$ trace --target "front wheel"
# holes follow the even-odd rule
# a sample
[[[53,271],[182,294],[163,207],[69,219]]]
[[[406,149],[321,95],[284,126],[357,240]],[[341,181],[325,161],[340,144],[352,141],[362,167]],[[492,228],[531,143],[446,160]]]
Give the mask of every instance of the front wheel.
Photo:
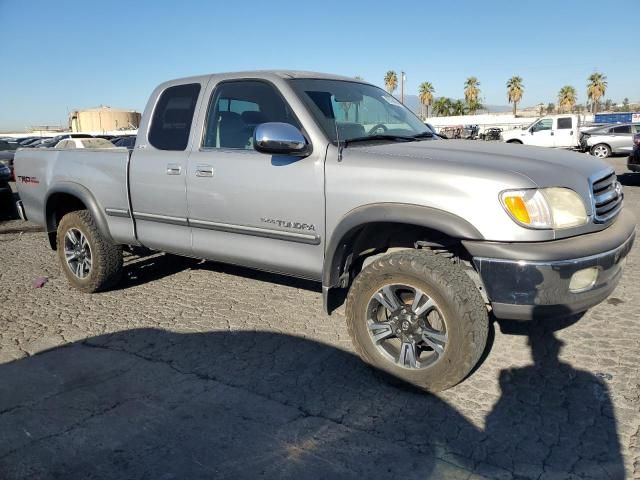
[[[608,145],[604,144],[598,144],[593,147],[592,146],[591,153],[592,155],[602,159],[609,157],[611,154],[611,149]]]
[[[426,251],[410,250],[386,255],[368,265],[356,278],[348,294],[346,310],[348,328],[354,347],[363,360],[381,370],[428,391],[440,391],[452,387],[464,379],[478,362],[486,346],[489,326],[487,310],[483,300],[475,285],[463,269],[449,260]]]
[[[123,264],[122,246],[114,245],[104,238],[98,229],[90,213],[86,210],[72,212],[65,215],[60,222],[57,232],[57,245],[58,255],[62,268],[70,284],[77,289],[86,293],[92,293],[106,289],[116,284],[121,277]]]

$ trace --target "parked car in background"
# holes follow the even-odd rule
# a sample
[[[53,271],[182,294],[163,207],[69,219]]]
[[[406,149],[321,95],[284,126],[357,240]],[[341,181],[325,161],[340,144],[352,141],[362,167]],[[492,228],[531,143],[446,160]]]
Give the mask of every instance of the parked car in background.
[[[54,147],[57,149],[73,149],[88,148],[92,149],[105,148],[114,148],[114,144],[108,140],[101,138],[69,138],[61,141]]]
[[[515,129],[503,131],[501,135],[502,141],[506,143],[532,145],[537,146],[561,148],[579,148],[579,139],[580,117],[577,115],[568,115],[555,115],[542,117],[529,126],[523,129]]]
[[[0,216],[2,216],[13,209],[13,196],[11,188],[9,184],[10,176],[11,175],[10,170],[7,164],[0,162]]]
[[[130,150],[134,148],[136,140],[136,136],[131,135],[133,136],[129,136],[117,137],[112,140],[112,142],[115,146],[120,147],[124,147]]]
[[[606,158],[613,154],[630,154],[633,148],[633,138],[634,134],[640,133],[640,124],[629,124],[611,125],[587,129],[581,132],[580,143],[582,150],[590,153],[599,158]]]
[[[39,139],[43,138],[44,137],[36,136],[28,136],[30,137],[25,137],[18,139],[18,143],[22,146],[24,146]]]
[[[640,173],[640,133],[634,135],[633,140],[633,149],[629,157],[628,156],[627,166],[630,171]]]
[[[498,127],[490,127],[483,132],[485,133],[480,134],[480,139],[487,141],[495,141],[500,140],[500,136],[502,132],[502,129]]]
[[[10,143],[0,139],[0,164],[6,165],[9,169],[10,174],[9,175],[12,180],[14,179],[13,166],[14,162],[15,150],[19,147],[14,143]]]
[[[91,135],[87,134],[75,133],[68,134],[62,134],[45,140],[37,147],[42,148],[52,148],[56,146],[59,142],[65,139],[74,138],[96,138]]]

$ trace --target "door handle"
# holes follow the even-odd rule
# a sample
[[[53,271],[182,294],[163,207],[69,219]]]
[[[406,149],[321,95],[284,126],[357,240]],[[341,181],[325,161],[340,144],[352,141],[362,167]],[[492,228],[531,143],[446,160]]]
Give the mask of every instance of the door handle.
[[[554,132],[553,131],[549,134],[552,136],[554,136]]]
[[[214,171],[212,166],[210,165],[197,165],[196,168],[195,173],[196,177],[213,177]]]
[[[166,170],[166,174],[169,175],[180,175],[182,169],[181,165],[173,163],[167,165]]]

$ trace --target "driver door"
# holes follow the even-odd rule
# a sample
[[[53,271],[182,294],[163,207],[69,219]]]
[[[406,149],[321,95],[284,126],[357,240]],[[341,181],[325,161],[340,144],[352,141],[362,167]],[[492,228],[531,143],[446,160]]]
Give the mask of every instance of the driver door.
[[[554,146],[553,118],[543,118],[531,126],[529,130],[530,137],[529,138],[527,144],[537,146],[550,147]]]
[[[270,155],[257,152],[253,147],[253,134],[257,125],[268,122],[290,123],[301,130],[301,125],[291,108],[274,85],[265,81],[249,79],[225,81],[210,85],[207,92],[208,108],[202,123],[203,135],[199,147],[194,149],[190,156],[187,171],[187,201],[195,255],[209,259],[313,279],[321,278],[323,261],[324,205],[324,158],[326,149],[314,148],[312,154],[304,158],[281,155]]]

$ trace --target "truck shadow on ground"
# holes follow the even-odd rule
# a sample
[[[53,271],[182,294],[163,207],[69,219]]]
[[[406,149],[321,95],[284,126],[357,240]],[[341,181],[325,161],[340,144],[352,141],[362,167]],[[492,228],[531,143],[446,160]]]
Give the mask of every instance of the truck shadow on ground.
[[[624,478],[614,414],[606,385],[591,373],[577,370],[557,358],[562,345],[548,326],[539,325],[519,333],[528,335],[534,365],[500,371],[501,396],[485,420],[486,426],[479,429],[439,396],[428,394],[406,385],[401,387],[348,352],[314,341],[270,332],[232,331],[182,334],[153,329],[131,330],[95,337],[0,366],[0,471],[4,479],[29,478],[258,478],[467,478],[469,470],[490,478],[510,478],[510,472],[523,478],[538,478],[543,471],[565,478]]]

